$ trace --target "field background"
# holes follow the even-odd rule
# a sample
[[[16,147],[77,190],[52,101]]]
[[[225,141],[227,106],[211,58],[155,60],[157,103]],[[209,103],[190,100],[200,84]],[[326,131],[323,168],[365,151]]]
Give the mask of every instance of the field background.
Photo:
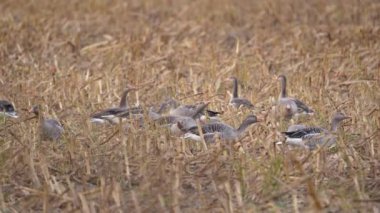
[[[0,124],[0,207],[6,212],[126,212],[260,212],[298,212],[321,210],[332,212],[380,211],[380,156],[379,152],[380,126],[380,2],[373,0],[309,0],[230,1],[226,0],[133,0],[129,1],[75,0],[70,1],[52,0],[1,0],[0,5],[0,97],[14,102],[21,118],[3,120]],[[222,80],[232,75],[239,78],[241,86],[240,94],[256,104],[255,112],[263,121],[251,127],[245,138],[232,146],[223,144],[209,145],[207,149],[200,144],[171,136],[167,131],[150,126],[140,129],[133,127],[126,131],[122,126],[92,126],[87,119],[90,114],[106,107],[118,105],[120,94],[128,83],[139,86],[141,90],[128,96],[131,104],[139,103],[145,107],[159,104],[165,98],[174,97],[186,104],[211,100],[210,108],[223,111],[222,119],[236,127],[248,112],[227,108],[231,86]],[[289,93],[308,103],[317,112],[315,116],[303,121],[309,124],[327,126],[331,115],[337,109],[353,117],[340,130],[338,144],[335,149],[312,152],[274,147],[272,143],[281,139],[280,131],[286,130],[288,123],[273,116],[272,107],[279,94],[279,84],[275,77],[280,74],[288,75]],[[58,118],[65,126],[65,136],[60,144],[39,140],[37,120],[24,110],[35,104],[42,104],[46,116]]]

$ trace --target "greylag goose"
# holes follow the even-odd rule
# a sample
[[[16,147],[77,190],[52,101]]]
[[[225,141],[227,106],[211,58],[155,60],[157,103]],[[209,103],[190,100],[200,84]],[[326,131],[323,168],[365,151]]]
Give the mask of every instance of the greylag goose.
[[[201,126],[201,130],[203,134],[204,138],[205,141],[210,143],[215,141],[216,136],[219,136],[220,140],[225,141],[231,141],[238,140],[248,127],[258,121],[257,117],[253,115],[248,115],[243,121],[240,126],[236,129],[229,125],[224,123],[212,123]],[[192,127],[184,136],[184,138],[188,138],[197,141],[201,141],[202,139],[199,133],[198,128],[199,127]]]
[[[138,89],[136,88],[131,86],[127,86],[122,95],[120,102],[119,107],[114,107],[103,110],[92,115],[91,116],[91,122],[96,123],[103,123],[108,122],[112,124],[118,123],[120,119],[118,118],[123,118],[128,117],[132,114],[142,114],[144,110],[140,107],[135,107],[129,108],[128,105],[127,97],[128,93],[132,91]]]
[[[197,106],[198,105],[181,105],[176,108],[171,110],[170,110],[169,114],[171,115],[178,116],[192,116],[196,110]],[[215,117],[223,113],[206,109],[198,114],[201,116],[202,115],[206,115],[210,117]]]
[[[290,118],[295,115],[306,114],[312,115],[315,112],[311,109],[305,104],[299,100],[295,98],[287,96],[286,88],[287,84],[287,80],[285,76],[281,74],[278,78],[278,79],[281,83],[281,91],[278,102],[279,106],[285,109],[285,116],[286,118]]]
[[[8,101],[4,100],[0,100],[0,115],[3,116],[7,117],[18,118],[17,114],[15,110],[15,108],[12,103],[11,103]]]
[[[171,108],[169,112],[170,115],[177,116],[184,116],[191,117],[194,113],[195,112],[198,105],[190,104],[186,105],[182,105],[180,104],[175,100],[171,98],[168,98],[162,105],[161,103],[160,111],[162,111],[166,108]],[[222,114],[222,112],[218,112],[213,110],[205,109],[197,115],[200,116],[198,117],[205,115],[211,118],[216,117],[221,114]]]
[[[306,128],[307,128],[307,126],[302,124],[294,124],[296,125],[292,125],[288,127],[287,132],[291,132],[300,130]]]
[[[321,146],[325,144],[328,147],[334,145],[336,142],[336,137],[333,133],[337,131],[340,123],[344,120],[351,117],[347,116],[340,112],[338,112],[333,115],[331,122],[331,131],[328,130],[321,127],[314,127],[298,126],[298,128],[293,131],[282,132],[286,137],[285,143],[306,148],[310,150],[317,148],[317,146]]]
[[[229,103],[232,106],[236,108],[244,107],[249,108],[249,109],[254,107],[254,105],[248,100],[244,98],[240,98],[238,95],[238,81],[236,77],[231,77],[227,78],[228,81],[232,81],[233,83],[233,91],[232,96]]]
[[[198,105],[196,109],[192,115],[188,116],[184,116],[166,115],[163,116],[157,113],[152,110],[149,111],[149,116],[153,121],[155,123],[162,126],[166,126],[170,127],[172,133],[179,135],[183,134],[183,133],[192,128],[197,127],[197,123],[196,120],[200,113],[204,111],[204,109],[208,106],[209,102],[206,102],[206,103]]]
[[[62,126],[58,120],[53,119],[45,118],[42,112],[41,111],[41,107],[40,105],[36,105],[29,111],[33,113],[34,113],[39,120],[39,125],[41,137],[44,140],[51,140],[55,141],[59,140],[64,130]]]

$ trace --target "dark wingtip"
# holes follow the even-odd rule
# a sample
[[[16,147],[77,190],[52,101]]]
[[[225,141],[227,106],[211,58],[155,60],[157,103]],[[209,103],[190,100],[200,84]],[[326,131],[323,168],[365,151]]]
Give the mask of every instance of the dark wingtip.
[[[206,110],[207,115],[211,117],[214,117],[220,115],[224,113],[223,111],[219,112],[220,111]]]
[[[287,136],[290,136],[296,132],[291,131],[293,132],[281,132],[281,134],[283,134]]]

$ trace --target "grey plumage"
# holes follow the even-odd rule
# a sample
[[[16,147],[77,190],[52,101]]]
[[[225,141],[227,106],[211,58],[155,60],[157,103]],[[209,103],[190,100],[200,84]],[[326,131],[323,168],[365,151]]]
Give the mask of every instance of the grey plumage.
[[[39,121],[39,125],[40,133],[42,140],[50,140],[57,141],[60,139],[62,134],[63,134],[64,130],[61,124],[58,120],[47,118],[46,119],[41,111],[41,107],[38,105],[33,107],[33,108],[29,111],[33,113],[38,117]]]
[[[193,113],[189,116],[164,115],[163,116],[151,110],[150,109],[149,115],[153,122],[161,126],[165,126],[170,127],[171,131],[175,134],[180,135],[187,131],[189,129],[197,126],[197,124],[196,120],[199,116],[200,113],[204,111],[204,109],[208,106],[209,102],[206,102],[206,103],[198,105]]]
[[[141,117],[143,113],[143,111],[142,107],[138,106],[139,107],[129,107],[128,105],[127,96],[130,91],[136,90],[136,88],[129,86],[127,86],[126,91],[125,89],[123,93],[119,104],[119,107],[115,107],[109,108],[93,114],[91,116],[91,122],[96,123],[103,123],[108,122],[112,124],[118,123],[120,120],[120,118],[129,118],[133,116],[136,116]]]
[[[214,123],[208,124],[201,126],[201,130],[203,134],[205,142],[214,142],[216,137],[218,137],[223,141],[231,141],[238,140],[247,128],[258,121],[256,116],[252,115],[248,115],[243,121],[240,126],[236,129],[233,127],[227,124],[223,123]],[[193,140],[200,141],[201,139],[198,127],[194,127],[194,128],[189,129],[187,133],[184,136],[184,138],[188,138]]]
[[[278,103],[279,107],[282,107],[285,111],[284,110],[286,119],[287,118],[291,118],[293,116],[301,114],[308,114],[310,115],[314,113],[314,111],[301,101],[297,99],[292,97],[288,97],[286,89],[287,85],[287,80],[285,76],[283,75],[279,75],[278,79],[281,83],[281,91]]]
[[[337,138],[333,133],[337,131],[340,123],[344,120],[351,117],[345,116],[342,112],[338,112],[333,115],[331,122],[331,131],[328,130],[321,127],[308,127],[304,126],[303,128],[296,129],[293,131],[282,132],[286,137],[286,144],[293,145],[303,147],[312,150],[318,147],[323,145],[329,147],[335,144]]]
[[[42,138],[48,140],[52,140],[56,141],[59,140],[64,130],[62,126],[57,120],[53,119],[43,119],[41,123],[41,130]]]
[[[198,105],[196,104],[188,104],[182,105],[177,101],[172,98],[167,98],[160,106],[158,112],[161,113],[167,109],[168,108],[170,109],[169,114],[169,115],[176,116],[183,116],[190,117],[193,115],[196,110]],[[201,112],[197,114],[197,118],[199,118],[202,116],[207,116],[212,118],[216,118],[219,115],[223,113],[221,112],[211,110],[204,108]]]
[[[239,97],[238,92],[238,81],[236,77],[231,77],[226,80],[229,80],[233,82],[233,90],[232,97],[229,103],[231,105],[236,108],[244,107],[249,108],[249,109],[254,107],[254,105],[247,99]]]

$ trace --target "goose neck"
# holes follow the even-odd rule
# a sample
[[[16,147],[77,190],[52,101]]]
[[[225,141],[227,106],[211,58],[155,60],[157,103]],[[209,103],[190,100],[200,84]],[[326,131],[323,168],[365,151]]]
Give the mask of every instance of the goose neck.
[[[332,132],[336,132],[338,129],[341,122],[342,121],[336,120],[338,119],[333,119],[331,124],[331,128]]]
[[[236,78],[233,78],[233,98],[238,98],[238,82]]]
[[[286,89],[287,85],[287,82],[285,77],[283,77],[280,79],[281,85],[281,90],[280,97],[283,98],[287,97]]]
[[[129,90],[127,90],[123,92],[120,102],[120,108],[127,108],[128,106],[127,96],[129,92]]]
[[[242,122],[242,123],[237,130],[237,131],[239,135],[243,133],[252,123],[247,121],[248,120]]]

